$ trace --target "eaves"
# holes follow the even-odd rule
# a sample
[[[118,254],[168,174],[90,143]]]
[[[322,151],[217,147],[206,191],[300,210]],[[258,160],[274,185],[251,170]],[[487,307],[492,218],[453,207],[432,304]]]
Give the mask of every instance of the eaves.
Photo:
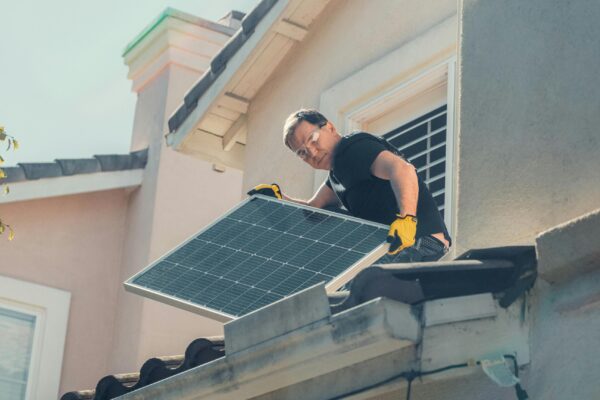
[[[186,94],[183,102],[169,120],[169,132],[167,136],[167,143],[178,151],[214,162],[219,162],[239,169],[243,169],[243,154],[246,137],[246,114],[253,98],[270,77],[296,43],[302,41],[308,32],[311,24],[322,12],[330,0],[263,0],[242,21],[242,26],[219,53],[213,58],[210,68]]]

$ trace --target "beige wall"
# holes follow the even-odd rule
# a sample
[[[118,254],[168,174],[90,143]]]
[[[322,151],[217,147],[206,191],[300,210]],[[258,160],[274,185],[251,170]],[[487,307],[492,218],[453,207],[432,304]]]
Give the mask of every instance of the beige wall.
[[[0,268],[1,275],[68,291],[72,296],[60,387],[60,393],[77,388],[94,387],[100,377],[107,373],[114,323],[117,293],[119,289],[119,268],[123,242],[128,194],[124,189],[4,204],[0,211],[2,216],[10,221],[16,232],[16,238],[8,243],[4,234],[0,243],[0,253],[2,257]]]
[[[249,111],[248,139],[246,149],[246,164],[243,187],[248,188],[260,182],[278,182],[286,193],[294,196],[309,197],[313,190],[313,173],[311,169],[286,150],[282,143],[281,134],[283,121],[292,112],[301,107],[319,107],[321,94],[331,86],[381,58],[456,13],[456,1],[438,1],[435,8],[418,1],[377,0],[375,8],[372,1],[357,1],[332,2],[312,25],[306,38],[293,49],[269,81],[252,101]]]
[[[600,62],[600,53],[592,50],[600,34],[599,26],[600,8],[594,1],[568,3],[537,0],[524,3],[519,1],[495,2],[464,0],[462,4],[462,16],[460,56],[459,171],[459,203],[457,219],[457,241],[462,248],[532,242],[537,233],[597,208],[600,203],[600,123],[597,66]]]

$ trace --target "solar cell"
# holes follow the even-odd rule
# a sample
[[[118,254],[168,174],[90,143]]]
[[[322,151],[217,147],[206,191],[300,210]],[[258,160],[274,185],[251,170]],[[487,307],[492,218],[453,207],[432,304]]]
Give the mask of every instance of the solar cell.
[[[224,321],[240,316],[322,281],[326,282],[328,290],[335,290],[352,278],[360,269],[378,259],[385,251],[384,243],[388,227],[348,216],[256,195],[249,198],[215,222],[125,282],[126,289],[139,294]]]

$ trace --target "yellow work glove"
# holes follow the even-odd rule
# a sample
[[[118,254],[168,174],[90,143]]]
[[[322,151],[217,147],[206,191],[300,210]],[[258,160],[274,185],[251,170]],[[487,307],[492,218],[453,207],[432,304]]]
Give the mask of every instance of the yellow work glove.
[[[417,217],[412,215],[407,215],[403,217],[397,213],[397,219],[390,225],[390,229],[388,233],[387,240],[390,245],[388,251],[388,255],[394,255],[408,247],[414,246],[417,226]]]
[[[256,186],[251,190],[246,193],[250,196],[255,194],[259,194],[279,199],[283,199],[279,185],[274,183],[272,184],[261,184]]]

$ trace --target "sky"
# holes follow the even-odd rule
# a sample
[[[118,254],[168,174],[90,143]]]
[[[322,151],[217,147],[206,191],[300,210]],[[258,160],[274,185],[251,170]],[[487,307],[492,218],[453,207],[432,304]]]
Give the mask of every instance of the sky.
[[[126,76],[128,69],[121,56],[125,46],[168,6],[207,19],[215,21],[233,9],[248,13],[260,0],[145,0],[141,1],[123,0],[58,0],[52,1],[36,0],[0,0],[0,125],[19,141],[19,150],[6,152],[4,147],[0,147],[0,154],[5,160],[5,167],[21,162],[50,162],[58,158],[88,158],[96,154],[129,153],[136,97]]]

